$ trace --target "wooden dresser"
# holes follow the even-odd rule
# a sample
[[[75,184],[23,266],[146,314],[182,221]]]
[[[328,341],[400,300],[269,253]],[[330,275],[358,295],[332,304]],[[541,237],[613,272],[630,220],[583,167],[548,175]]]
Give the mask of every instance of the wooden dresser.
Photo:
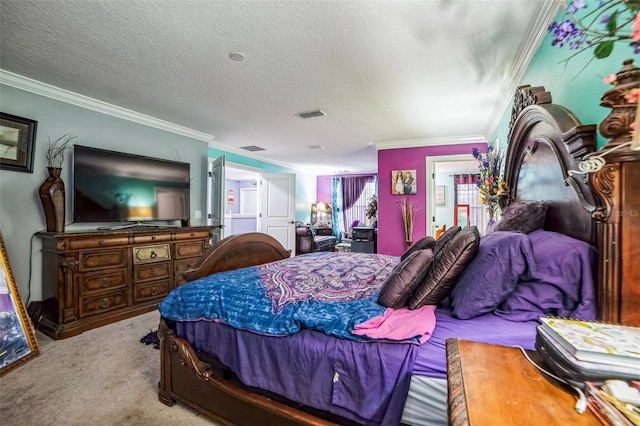
[[[447,351],[447,374],[449,426],[527,425],[540,426],[601,425],[590,409],[579,415],[574,409],[576,398],[557,383],[545,376],[530,364],[519,349],[456,339],[448,339],[446,343]],[[539,359],[533,351],[529,355],[540,365]]]
[[[42,315],[37,328],[54,339],[66,338],[88,330],[153,310],[170,291],[183,283],[179,274],[195,263],[210,245],[212,227],[157,228],[142,227],[110,231],[90,231],[55,233],[42,232],[37,235],[42,239],[43,289]]]

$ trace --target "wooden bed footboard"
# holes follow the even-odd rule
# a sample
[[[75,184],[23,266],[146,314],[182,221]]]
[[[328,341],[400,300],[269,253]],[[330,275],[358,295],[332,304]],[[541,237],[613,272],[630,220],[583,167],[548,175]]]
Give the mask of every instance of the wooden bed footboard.
[[[291,257],[291,250],[286,249],[274,238],[267,234],[256,232],[249,232],[228,237],[207,249],[197,264],[182,273],[185,283],[219,272],[263,264]]]
[[[159,384],[159,400],[165,404],[170,406],[179,401],[208,416],[222,425],[260,425],[289,426],[297,425],[320,426],[338,425],[242,388],[226,378],[222,372],[200,360],[189,343],[175,334],[162,318],[158,330],[161,358],[161,376]]]

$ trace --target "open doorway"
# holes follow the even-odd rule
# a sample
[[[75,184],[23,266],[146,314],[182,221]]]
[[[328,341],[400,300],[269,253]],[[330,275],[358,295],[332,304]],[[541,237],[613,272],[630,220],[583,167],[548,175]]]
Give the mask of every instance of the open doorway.
[[[461,195],[457,190],[456,176],[474,174],[478,173],[478,164],[471,154],[461,154],[459,155],[435,156],[426,158],[427,180],[427,235],[435,236],[438,229],[449,228],[455,225],[458,217],[456,205],[460,206],[461,203],[468,207],[471,214],[467,216],[474,219],[464,221],[464,225],[476,225],[481,231],[486,225],[486,218],[483,210],[477,201],[477,197],[472,197],[461,199]],[[473,189],[474,183],[467,185],[469,189]]]
[[[224,209],[224,219],[223,238],[236,234],[250,232],[255,232],[260,230],[259,215],[260,198],[259,184],[261,177],[261,170],[251,168],[247,166],[239,165],[227,162],[225,166],[225,174],[224,197],[223,201]]]

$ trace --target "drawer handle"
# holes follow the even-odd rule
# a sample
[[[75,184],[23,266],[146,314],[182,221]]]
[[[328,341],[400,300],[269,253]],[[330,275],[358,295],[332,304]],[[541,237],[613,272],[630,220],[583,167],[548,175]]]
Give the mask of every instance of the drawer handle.
[[[154,287],[152,287],[151,291],[151,295],[154,296],[158,294],[158,292],[156,288]]]
[[[102,283],[102,287],[104,288],[109,287],[110,283],[109,284],[109,279],[107,278],[103,278]]]
[[[153,259],[157,258],[157,256],[156,252],[152,250],[150,253],[150,258]]]
[[[101,308],[108,308],[110,305],[109,299],[108,298],[104,298],[106,299],[103,299],[101,306]]]
[[[101,245],[101,246],[105,245],[105,241],[103,240],[99,240],[99,245]]]
[[[156,236],[155,235],[151,237],[152,240],[156,240]]]

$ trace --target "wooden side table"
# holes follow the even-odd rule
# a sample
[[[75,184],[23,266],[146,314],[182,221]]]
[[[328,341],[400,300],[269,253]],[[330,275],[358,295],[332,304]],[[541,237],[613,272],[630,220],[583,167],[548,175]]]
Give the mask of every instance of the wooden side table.
[[[582,414],[578,414],[574,409],[576,397],[557,383],[536,369],[524,356],[519,349],[456,339],[447,339],[447,371],[449,424],[455,426],[470,425],[474,426],[495,425],[533,425],[538,426],[601,425],[589,409]],[[530,356],[540,366],[540,361],[535,352],[529,352]]]

